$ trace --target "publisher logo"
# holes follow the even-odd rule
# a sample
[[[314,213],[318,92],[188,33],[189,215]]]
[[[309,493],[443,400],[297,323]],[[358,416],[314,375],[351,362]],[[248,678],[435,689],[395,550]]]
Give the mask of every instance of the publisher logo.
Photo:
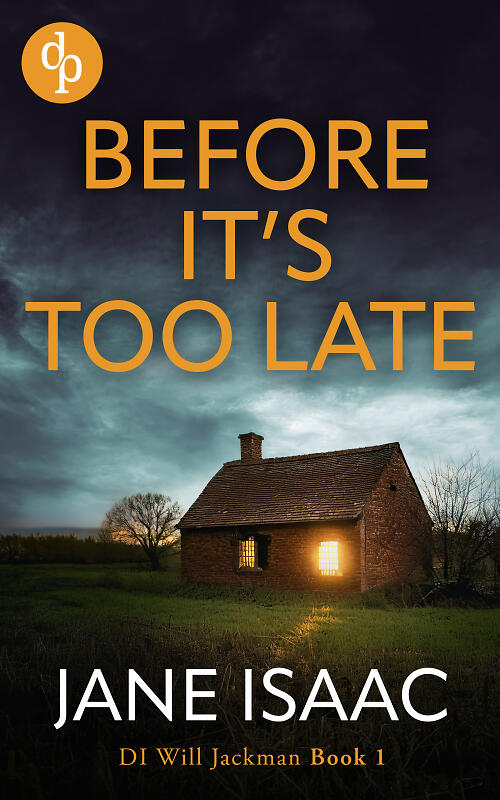
[[[103,60],[99,45],[93,36],[81,26],[71,23],[52,23],[41,28],[32,35],[25,46],[22,57],[22,69],[25,80],[34,93],[47,101],[60,104],[78,101],[90,93],[96,85],[102,73]]]

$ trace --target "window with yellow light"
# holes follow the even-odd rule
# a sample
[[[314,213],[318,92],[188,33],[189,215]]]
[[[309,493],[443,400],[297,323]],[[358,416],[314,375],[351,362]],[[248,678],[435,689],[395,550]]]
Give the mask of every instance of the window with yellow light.
[[[249,536],[248,538],[239,541],[239,569],[255,569],[257,565],[256,552],[255,540],[253,536]]]
[[[320,543],[319,552],[319,570],[321,575],[328,576],[333,576],[341,574],[339,571],[339,545],[338,541],[324,541]]]

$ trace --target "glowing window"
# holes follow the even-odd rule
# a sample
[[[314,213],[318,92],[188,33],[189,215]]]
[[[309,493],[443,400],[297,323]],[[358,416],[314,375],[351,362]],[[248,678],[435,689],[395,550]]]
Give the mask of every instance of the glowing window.
[[[239,568],[256,568],[256,554],[255,541],[253,536],[251,536],[247,539],[239,541]]]
[[[319,570],[322,575],[336,575],[338,572],[338,541],[328,541],[326,542],[321,542],[319,549]]]

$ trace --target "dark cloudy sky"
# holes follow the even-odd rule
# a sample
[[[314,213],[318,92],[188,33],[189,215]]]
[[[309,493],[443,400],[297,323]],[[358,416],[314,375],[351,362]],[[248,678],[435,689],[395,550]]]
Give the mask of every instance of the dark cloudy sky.
[[[264,435],[265,456],[353,447],[399,440],[415,473],[431,462],[479,450],[484,460],[498,460],[499,116],[499,12],[494,2],[416,4],[357,2],[205,2],[69,3],[22,3],[3,11],[0,239],[1,437],[0,526],[98,525],[110,503],[123,495],[145,490],[165,491],[187,507],[221,462],[238,457],[237,433],[253,430]],[[72,105],[55,106],[36,97],[24,83],[19,62],[25,42],[42,25],[61,20],[83,24],[100,42],[105,65],[99,85],[87,98]],[[317,164],[309,181],[296,191],[275,193],[258,187],[246,172],[243,155],[248,134],[258,123],[275,116],[297,119],[313,133],[317,148]],[[151,355],[138,370],[123,374],[105,373],[88,360],[82,345],[83,323],[91,308],[108,299],[128,299],[141,305],[152,319],[156,338]],[[161,345],[162,320],[178,302],[195,298],[219,303],[233,324],[233,349],[222,366],[208,374],[187,374],[168,362]],[[358,356],[330,356],[322,372],[266,372],[265,311],[268,299],[278,303],[280,357],[312,361],[339,300],[350,301],[378,369],[365,373]],[[229,209],[279,209],[277,231],[268,243],[261,238],[263,222],[242,224],[237,249],[237,280],[224,282],[222,227],[206,222],[197,239],[196,280],[182,281],[182,210]],[[134,179],[114,192],[84,190],[85,119],[119,119],[129,130]],[[184,159],[174,169],[187,178],[185,191],[145,191],[141,186],[141,132],[144,119],[185,119],[186,131],[159,145],[185,148]],[[347,169],[341,173],[342,189],[327,190],[327,123],[329,119],[360,119],[373,130],[373,147],[365,161],[382,188],[371,192]],[[388,191],[384,188],[386,119],[429,119],[429,131],[403,140],[403,146],[428,147],[428,160],[405,167],[411,175],[429,176],[428,191]],[[432,303],[436,300],[476,301],[476,313],[450,316],[450,327],[474,328],[474,340],[447,347],[448,358],[476,359],[476,372],[433,372]],[[334,265],[326,279],[308,285],[285,276],[288,262],[312,269],[318,262],[286,237],[287,216],[304,206],[328,211],[328,224],[311,223],[306,231],[331,247]],[[202,118],[239,120],[240,130],[217,139],[219,146],[238,146],[239,160],[214,163],[211,191],[197,191],[197,121]],[[61,317],[59,372],[46,370],[46,315],[24,312],[26,300],[81,300],[83,312]],[[406,315],[404,372],[392,372],[392,324],[389,314],[368,312],[370,300],[426,300],[429,311]],[[96,341],[104,356],[121,361],[138,349],[137,325],[119,312],[100,322]],[[176,344],[186,358],[207,359],[218,346],[218,327],[200,313],[179,323]],[[262,165],[277,178],[288,176],[302,155],[291,135],[271,135],[262,146]]]

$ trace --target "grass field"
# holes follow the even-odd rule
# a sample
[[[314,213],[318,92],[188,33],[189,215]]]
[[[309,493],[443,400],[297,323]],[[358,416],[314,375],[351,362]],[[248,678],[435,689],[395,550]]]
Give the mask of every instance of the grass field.
[[[242,589],[237,587],[184,584],[180,581],[178,559],[174,558],[169,570],[158,573],[151,572],[141,565],[29,565],[0,567],[0,590],[4,600],[1,613],[14,617],[28,625],[93,626],[108,621],[128,621],[143,622],[160,636],[164,625],[198,632],[205,635],[240,634],[247,640],[250,652],[255,646],[255,640],[268,638],[294,650],[302,644],[309,650],[313,648],[318,656],[335,653],[382,657],[385,653],[438,658],[449,666],[454,663],[465,666],[492,661],[498,652],[497,634],[500,611],[457,608],[408,608],[395,605],[382,594],[337,598],[327,595]]]
[[[168,570],[153,574],[141,565],[6,565],[0,567],[1,689],[6,739],[3,752],[8,754],[3,775],[14,797],[52,797],[59,793],[98,792],[110,798],[174,796],[177,790],[195,797],[227,796],[254,797],[257,790],[267,796],[366,798],[486,798],[494,795],[496,762],[493,739],[498,703],[496,676],[499,609],[404,607],[399,596],[378,592],[350,597],[182,584],[176,557]],[[386,711],[370,709],[358,723],[342,723],[330,712],[315,711],[307,723],[241,723],[241,677],[244,667],[254,667],[257,675],[272,666],[285,666],[294,670],[294,687],[299,709],[319,667],[328,667],[349,713],[370,668],[379,668],[399,714],[401,681],[420,666],[434,666],[449,673],[445,693],[439,680],[427,692],[416,689],[415,702],[430,710],[448,705],[448,718],[431,726],[401,717],[400,723],[389,723]],[[145,704],[134,723],[114,724],[103,710],[56,733],[52,725],[56,715],[58,668],[67,666],[78,698],[95,665],[102,668],[116,697],[124,700],[126,669],[133,666],[161,696],[162,669],[170,666],[181,671],[187,666],[218,668],[220,720],[214,728],[180,722],[168,725]],[[152,769],[144,773],[116,768],[118,747],[167,743],[183,746],[203,742],[234,751],[246,745],[257,751],[304,751],[308,746],[384,747],[388,765],[377,772],[343,769],[324,771],[305,768],[298,773],[285,770],[227,770],[225,774],[210,773],[203,780],[181,767],[174,780]],[[256,703],[267,701],[256,691]]]

